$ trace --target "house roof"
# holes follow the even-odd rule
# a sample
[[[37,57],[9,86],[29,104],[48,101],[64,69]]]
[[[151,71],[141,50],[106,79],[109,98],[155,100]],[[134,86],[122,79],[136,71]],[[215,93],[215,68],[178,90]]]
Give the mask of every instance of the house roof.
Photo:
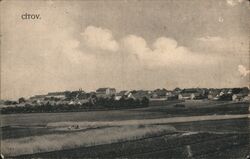
[[[115,95],[119,96],[123,96],[128,94],[130,92],[128,91],[127,91],[123,90],[125,91],[121,91]]]
[[[183,89],[181,92],[181,94],[187,93],[191,94],[192,93],[199,93],[201,92],[197,89],[191,89],[193,88],[189,89]]]
[[[189,89],[184,89],[179,93],[184,97],[190,97],[192,93],[193,94],[195,95],[193,96],[200,96],[202,94],[203,90],[201,89],[191,88]]]
[[[194,93],[181,93],[181,96],[184,97],[190,97],[192,95],[190,94],[194,94],[194,96],[200,96],[202,94],[198,92],[196,92]]]
[[[240,94],[247,95],[249,93],[249,89],[247,88],[233,88],[232,90],[232,94]]]
[[[102,92],[108,90],[106,89],[115,90],[115,88],[114,88],[99,88],[95,91],[98,92]]]
[[[167,92],[169,92],[165,89],[157,89],[152,92],[156,93],[158,95],[166,95]]]
[[[65,95],[65,92],[49,92],[48,95],[52,96],[52,95],[56,96],[57,95]]]
[[[148,91],[140,90],[139,91],[135,91],[137,92],[132,93],[135,98],[149,97],[150,97],[150,93],[149,95]]]
[[[214,96],[216,96],[220,94],[221,90],[219,89],[210,89],[208,94]]]
[[[177,87],[178,88],[176,88],[172,91],[181,91],[181,89]]]
[[[96,90],[96,92],[100,92],[105,91],[109,88],[100,88]]]

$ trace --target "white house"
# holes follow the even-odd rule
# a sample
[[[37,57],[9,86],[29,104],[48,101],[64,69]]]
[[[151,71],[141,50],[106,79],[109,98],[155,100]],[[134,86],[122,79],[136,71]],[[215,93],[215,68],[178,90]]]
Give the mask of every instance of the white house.
[[[100,88],[96,90],[96,94],[102,96],[102,95],[105,96],[115,95],[116,91],[116,89],[114,88]]]

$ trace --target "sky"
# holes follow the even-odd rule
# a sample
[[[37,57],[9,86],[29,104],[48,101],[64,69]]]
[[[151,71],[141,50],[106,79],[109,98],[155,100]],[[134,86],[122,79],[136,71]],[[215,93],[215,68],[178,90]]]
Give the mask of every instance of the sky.
[[[172,89],[176,87],[184,88],[199,87],[216,88],[249,86],[250,77],[249,46],[250,21],[248,16],[250,10],[249,1],[245,0],[157,0],[153,1],[145,0],[123,0],[115,1],[109,0],[105,1],[99,0],[92,1],[88,0],[58,1],[49,0],[45,1],[15,1],[0,1],[1,43],[1,99],[15,99],[21,97],[27,97],[37,94],[45,94],[53,91],[76,90],[80,88],[86,91],[95,90],[100,87],[114,87],[118,90],[145,89],[149,90],[159,88]],[[22,20],[21,16],[26,13],[31,14],[39,14],[39,19]]]

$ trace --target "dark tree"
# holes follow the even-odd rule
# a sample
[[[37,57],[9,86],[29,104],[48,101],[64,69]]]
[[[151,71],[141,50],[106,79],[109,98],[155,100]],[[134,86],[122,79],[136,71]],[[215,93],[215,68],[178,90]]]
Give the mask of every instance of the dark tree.
[[[25,98],[22,97],[18,99],[18,102],[21,103],[25,103]]]
[[[148,106],[149,104],[149,99],[147,97],[143,97],[141,101],[141,105],[144,106]]]

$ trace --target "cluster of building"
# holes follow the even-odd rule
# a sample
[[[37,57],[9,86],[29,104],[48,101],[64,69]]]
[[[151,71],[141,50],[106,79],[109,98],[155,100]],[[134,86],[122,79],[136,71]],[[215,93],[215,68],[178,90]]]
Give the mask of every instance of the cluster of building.
[[[242,88],[228,88],[218,89],[210,88],[212,89],[202,88],[194,88],[184,89],[176,88],[173,90],[162,89],[150,90],[141,90],[125,91],[121,91],[117,93],[115,89],[113,88],[101,88],[96,91],[96,95],[98,96],[107,97],[114,96],[116,100],[118,100],[123,97],[127,98],[140,99],[144,97],[148,98],[150,100],[161,100],[159,99],[168,100],[197,100],[201,99],[218,100],[234,100],[232,101],[248,100],[250,93],[249,89],[246,87]]]
[[[32,105],[39,104],[43,104],[48,103],[52,105],[63,104],[70,104],[68,105],[81,104],[91,102],[95,99],[100,98],[111,98],[115,100],[128,99],[140,100],[143,98],[147,98],[151,101],[172,100],[223,100],[242,101],[246,100],[249,101],[250,97],[250,93],[249,88],[246,87],[242,88],[228,88],[218,89],[210,88],[212,89],[204,88],[194,88],[184,89],[176,88],[173,90],[162,89],[150,90],[134,90],[130,91],[124,90],[117,92],[115,88],[100,88],[95,91],[91,92],[86,92],[81,89],[74,91],[52,92],[45,95],[36,95],[24,101],[19,101],[19,104],[25,103],[34,104]]]

